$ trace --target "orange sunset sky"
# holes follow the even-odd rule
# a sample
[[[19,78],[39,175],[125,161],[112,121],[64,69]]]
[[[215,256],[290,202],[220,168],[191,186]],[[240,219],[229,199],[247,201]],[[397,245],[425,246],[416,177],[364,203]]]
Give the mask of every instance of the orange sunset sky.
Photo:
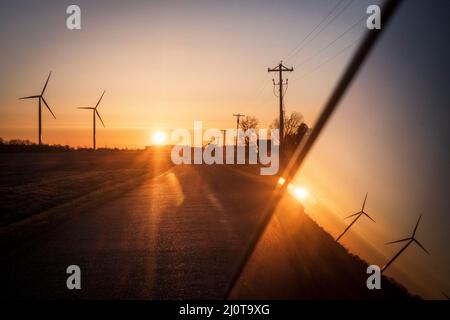
[[[98,130],[98,142],[100,146],[142,147],[151,143],[150,137],[153,130],[170,130],[176,128],[192,128],[194,120],[202,120],[205,127],[235,128],[234,111],[258,117],[261,127],[267,127],[278,114],[277,100],[272,91],[272,77],[278,76],[267,72],[267,67],[274,67],[280,60],[289,56],[297,43],[306,35],[306,30],[315,23],[337,3],[332,1],[318,5],[313,1],[297,4],[288,2],[281,6],[255,1],[246,3],[213,1],[175,2],[136,2],[125,6],[115,2],[79,3],[82,10],[82,30],[72,31],[66,29],[64,5],[53,4],[41,7],[31,3],[26,11],[18,9],[16,18],[5,17],[1,33],[8,43],[3,49],[0,104],[3,112],[0,122],[0,133],[3,138],[18,137],[36,140],[37,110],[34,100],[18,101],[18,97],[40,92],[49,71],[53,72],[45,97],[58,119],[54,121],[48,112],[44,112],[44,141],[79,146],[90,145],[90,115],[74,107],[94,105],[104,89],[106,93],[99,110],[108,128]],[[286,112],[301,112],[308,123],[312,123],[351,53],[351,48],[322,68],[307,77],[303,77],[346,46],[353,43],[364,32],[364,22],[360,23],[350,30],[325,54],[316,59],[311,59],[325,44],[344,32],[364,15],[364,3],[350,7],[342,13],[332,26],[322,32],[320,41],[314,41],[285,64],[295,66],[295,72],[288,75],[290,83],[286,97]],[[298,32],[286,32],[290,28]]]

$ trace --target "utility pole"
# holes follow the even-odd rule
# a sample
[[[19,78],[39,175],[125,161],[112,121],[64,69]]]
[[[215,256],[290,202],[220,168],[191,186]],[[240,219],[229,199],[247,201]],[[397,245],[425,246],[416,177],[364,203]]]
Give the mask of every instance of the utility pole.
[[[234,117],[236,117],[237,123],[236,139],[236,143],[235,144],[237,148],[238,136],[238,132],[240,124],[240,118],[246,116],[243,114],[236,113],[238,114],[233,114]]]
[[[223,162],[226,163],[226,148],[227,150],[226,143],[226,134],[227,130],[225,129],[221,129],[221,131],[223,135],[223,141],[222,152]]]
[[[287,68],[287,67],[283,65],[282,61],[274,68],[268,68],[268,72],[278,72],[279,74],[279,81],[277,84],[273,78],[273,82],[274,86],[278,85],[279,87],[279,109],[280,117],[279,121],[280,125],[280,151],[281,153],[281,148],[283,144],[284,136],[284,118],[283,89],[283,85],[288,85],[288,80],[285,81],[287,82],[283,82],[283,72],[292,72],[295,70],[291,67],[292,68]]]
[[[226,131],[228,130],[224,129],[221,129],[221,131],[223,134],[223,146],[225,149],[226,143]]]

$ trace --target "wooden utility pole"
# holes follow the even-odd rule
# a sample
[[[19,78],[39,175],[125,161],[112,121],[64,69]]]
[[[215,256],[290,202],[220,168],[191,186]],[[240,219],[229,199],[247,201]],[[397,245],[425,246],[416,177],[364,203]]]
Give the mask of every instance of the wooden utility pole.
[[[280,129],[280,150],[283,143],[284,137],[284,112],[283,95],[284,97],[283,89],[283,85],[288,84],[287,79],[285,83],[284,81],[283,83],[283,72],[292,72],[295,70],[291,67],[292,68],[287,68],[287,67],[283,65],[282,61],[274,68],[268,68],[268,72],[278,72],[279,74],[279,82],[275,84],[275,80],[273,80],[274,85],[278,85],[279,87],[279,115],[280,119],[279,120],[280,126],[279,131]]]
[[[226,143],[226,131],[228,130],[224,129],[221,129],[221,131],[223,134],[223,146],[225,149]]]
[[[238,137],[238,132],[240,124],[240,118],[246,116],[243,114],[236,113],[238,114],[233,114],[234,117],[236,117],[237,123],[236,140],[235,146],[237,147]]]

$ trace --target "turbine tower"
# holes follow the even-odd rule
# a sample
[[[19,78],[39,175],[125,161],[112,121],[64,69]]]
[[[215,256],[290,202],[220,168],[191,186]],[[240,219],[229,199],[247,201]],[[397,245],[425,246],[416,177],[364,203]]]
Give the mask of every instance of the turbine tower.
[[[366,195],[362,205],[361,211],[360,211],[345,218],[346,219],[356,216],[356,217],[347,227],[341,234],[337,237],[336,242],[344,235],[357,220],[363,215],[367,216],[370,219],[374,222],[376,221],[373,219],[364,211],[368,193],[366,193]]]
[[[430,254],[423,246],[415,237],[416,232],[421,219],[422,215],[420,215],[417,222],[411,237],[399,240],[386,243],[386,245],[408,241],[404,247],[383,267],[381,271],[384,272],[400,255],[410,244],[414,242],[415,243],[428,254]]]
[[[20,99],[38,99],[38,142],[40,146],[42,143],[42,101],[44,104],[55,119],[57,119],[56,118],[48,104],[45,99],[43,95],[45,91],[49,81],[51,74],[51,72],[50,72],[41,93],[37,95],[30,96],[19,98]]]
[[[97,109],[105,93],[105,91],[103,91],[103,92],[95,107],[78,107],[78,109],[83,109],[92,110],[93,114],[93,150],[96,150],[96,117],[97,115],[99,119],[104,127],[105,127],[105,125]]]

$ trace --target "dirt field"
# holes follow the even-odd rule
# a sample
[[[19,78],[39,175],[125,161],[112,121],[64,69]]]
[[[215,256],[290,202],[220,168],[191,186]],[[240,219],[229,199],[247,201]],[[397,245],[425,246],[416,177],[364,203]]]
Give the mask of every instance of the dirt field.
[[[162,148],[156,148],[143,151],[77,151],[26,153],[0,153],[0,227],[23,219],[45,210],[82,197],[94,191],[100,191],[107,187],[111,187],[116,184],[135,179],[147,174],[156,174],[168,169],[171,165],[168,149]]]

